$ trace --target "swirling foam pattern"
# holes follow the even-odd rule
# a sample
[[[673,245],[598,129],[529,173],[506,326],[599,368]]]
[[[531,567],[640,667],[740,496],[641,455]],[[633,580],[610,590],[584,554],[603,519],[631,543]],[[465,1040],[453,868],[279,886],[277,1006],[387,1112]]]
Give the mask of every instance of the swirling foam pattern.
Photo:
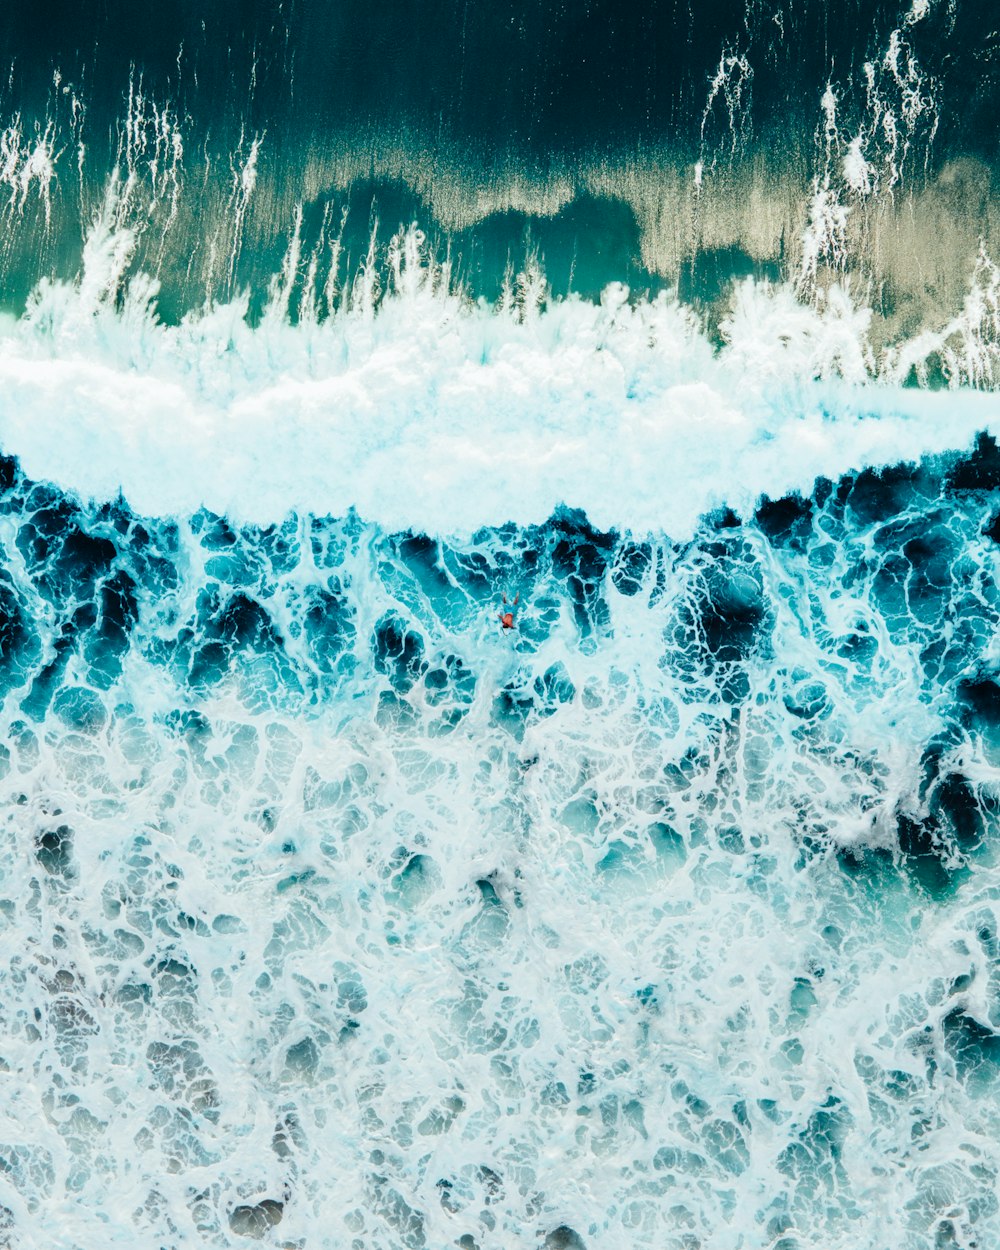
[[[1000,953],[995,842],[1000,725],[997,447],[985,437],[972,455],[820,482],[812,496],[765,501],[750,518],[714,513],[685,544],[600,532],[566,509],[541,526],[486,528],[462,543],[387,531],[358,519],[297,515],[270,527],[236,526],[209,512],[155,521],[27,480],[12,460],[2,470],[2,792],[0,1214],[12,1246],[239,1245],[249,1236],[291,1247],[654,1247],[658,1249],[989,1246],[1000,1234],[996,1184],[1000,1161]],[[497,620],[501,593],[520,594],[515,632],[504,635]]]

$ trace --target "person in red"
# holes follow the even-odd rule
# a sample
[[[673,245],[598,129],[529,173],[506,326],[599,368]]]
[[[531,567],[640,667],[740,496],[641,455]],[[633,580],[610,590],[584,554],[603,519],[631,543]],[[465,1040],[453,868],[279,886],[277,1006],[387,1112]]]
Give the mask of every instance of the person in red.
[[[499,619],[503,629],[506,631],[514,628],[514,614],[512,609],[518,604],[519,598],[519,591],[510,606],[510,610],[504,610],[499,615]],[[508,602],[506,593],[504,591],[503,598],[503,607],[507,609]]]

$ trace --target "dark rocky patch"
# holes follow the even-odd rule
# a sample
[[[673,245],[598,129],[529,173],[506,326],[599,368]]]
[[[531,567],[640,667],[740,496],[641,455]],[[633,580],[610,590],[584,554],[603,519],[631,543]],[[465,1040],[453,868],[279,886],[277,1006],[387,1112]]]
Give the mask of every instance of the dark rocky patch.
[[[562,509],[551,519],[549,541],[553,572],[564,581],[572,601],[578,625],[585,635],[607,624],[607,608],[601,596],[601,585],[611,563],[617,538],[614,534],[605,534],[593,527],[581,511]]]
[[[710,549],[705,553],[715,558],[704,575],[699,603],[699,628],[706,651],[717,661],[744,661],[760,643],[768,613],[762,585],[749,567],[727,559],[728,552]]]
[[[986,676],[962,680],[957,688],[964,721],[977,729],[997,729],[1000,725],[1000,683]]]
[[[937,493],[932,484],[927,483],[928,473],[920,466],[909,464],[899,464],[878,470],[864,470],[854,478],[848,477],[842,480],[836,492],[836,500],[846,504],[860,523],[881,523],[904,512],[918,499]]]
[[[304,623],[310,655],[322,673],[332,672],[344,652],[352,645],[356,635],[354,613],[339,581],[333,578],[328,588],[315,588],[308,591],[309,606],[305,612]]]
[[[960,1079],[991,1080],[1000,1070],[1000,1036],[960,1007],[956,1007],[946,1015],[942,1021],[945,1049],[954,1061]]]

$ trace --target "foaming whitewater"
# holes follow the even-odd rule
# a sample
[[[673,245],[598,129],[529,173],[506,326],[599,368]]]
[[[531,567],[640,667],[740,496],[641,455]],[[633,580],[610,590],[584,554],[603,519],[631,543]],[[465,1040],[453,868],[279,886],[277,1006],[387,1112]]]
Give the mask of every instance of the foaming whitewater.
[[[995,826],[1000,715],[996,402],[991,393],[893,388],[846,290],[805,306],[792,287],[741,286],[715,344],[675,299],[553,300],[538,271],[512,278],[498,308],[464,297],[410,233],[396,239],[382,274],[365,268],[333,316],[289,318],[288,281],[302,259],[293,247],[256,324],[244,300],[161,325],[152,280],[125,277],[130,239],[112,224],[94,227],[80,281],[43,284],[0,342],[2,474],[3,978],[0,1055],[10,1090],[0,1130],[0,1213],[10,1245],[235,1245],[252,1236],[282,1246],[636,1247],[983,1247],[1000,1233]],[[498,623],[502,595],[518,602],[510,635]]]
[[[10,6],[0,37],[0,462],[0,1243],[15,1250],[272,1246],[293,1250],[989,1250],[1000,1243],[1000,398],[1000,293],[992,179],[1000,57],[985,14],[965,0],[843,0],[841,20],[811,0],[719,6],[531,6],[513,23],[491,5],[434,3],[417,22],[354,2],[139,7],[113,0],[48,20],[38,6]]]
[[[328,316],[301,300],[294,325],[289,318],[289,293],[304,263],[296,233],[259,322],[248,321],[248,298],[188,315],[178,327],[158,322],[154,279],[126,276],[134,236],[115,226],[114,197],[89,234],[83,274],[75,283],[45,282],[37,288],[22,319],[8,321],[0,338],[0,442],[29,472],[92,500],[123,496],[143,514],[165,516],[207,507],[234,520],[266,524],[294,512],[345,515],[350,509],[390,530],[412,529],[439,536],[470,534],[483,524],[540,524],[561,504],[583,510],[599,528],[688,537],[706,512],[726,505],[745,515],[763,497],[810,491],[816,478],[967,447],[1000,416],[992,393],[955,393],[961,383],[993,376],[996,344],[984,331],[996,319],[995,268],[970,295],[965,311],[941,334],[928,333],[879,359],[868,337],[870,314],[841,287],[806,305],[791,286],[745,282],[736,290],[716,347],[693,313],[669,294],[634,300],[621,284],[607,288],[600,302],[553,298],[538,268],[510,277],[498,306],[471,300],[430,257],[416,228],[394,237],[380,270],[373,252]],[[926,368],[931,352],[954,388],[944,393],[902,389],[891,382]]]
[[[9,1089],[0,1130],[0,1199],[9,1245],[239,1245],[249,1235],[283,1246],[814,1246],[982,1247],[996,1237],[1000,1065],[994,827],[1000,716],[996,445],[984,439],[970,457],[857,475],[763,506],[743,523],[730,511],[703,521],[685,543],[605,533],[566,509],[541,526],[504,525],[451,541],[301,513],[262,528],[202,510],[153,521],[119,501],[96,506],[3,464],[3,924],[2,1062]],[[502,593],[519,596],[516,633],[503,635],[496,619]]]

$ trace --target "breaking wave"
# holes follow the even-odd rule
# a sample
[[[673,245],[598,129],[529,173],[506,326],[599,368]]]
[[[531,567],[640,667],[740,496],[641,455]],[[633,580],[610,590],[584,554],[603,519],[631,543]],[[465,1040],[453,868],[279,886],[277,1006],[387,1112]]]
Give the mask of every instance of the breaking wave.
[[[18,1249],[275,1245],[291,1249],[632,1250],[981,1250],[1000,1241],[1000,952],[996,845],[1000,755],[1000,290],[992,194],[995,38],[964,0],[849,1],[842,25],[812,2],[690,7],[683,39],[672,15],[594,1],[577,27],[543,4],[510,22],[496,6],[430,5],[419,28],[390,6],[160,6],[155,22],[112,0],[96,14],[70,5],[51,37],[36,6],[14,7],[0,31],[0,299],[0,1074],[0,1241]]]

